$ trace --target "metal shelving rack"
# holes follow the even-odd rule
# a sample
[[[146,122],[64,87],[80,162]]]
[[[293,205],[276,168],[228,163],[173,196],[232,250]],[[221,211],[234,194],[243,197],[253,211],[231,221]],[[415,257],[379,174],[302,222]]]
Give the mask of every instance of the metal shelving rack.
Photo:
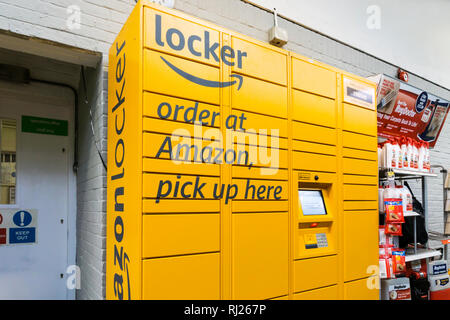
[[[450,189],[450,187],[447,187],[446,184],[448,172],[449,171],[442,166],[438,165],[434,165],[431,167],[439,169],[442,174],[443,192],[443,219],[444,233],[441,233],[433,231],[428,231],[430,239],[442,242],[443,248],[443,259],[447,261],[447,246],[450,242],[450,234],[446,231],[447,215],[450,211],[446,210],[447,197],[447,193]]]
[[[437,177],[437,174],[433,173],[413,171],[409,170],[392,168],[382,168],[379,173],[379,177],[380,181],[387,181],[387,173],[391,171],[394,173],[394,179],[399,181],[406,180],[421,180],[422,204],[424,211],[425,222],[426,230],[428,223],[428,204],[427,181],[427,177]],[[416,217],[420,215],[415,213],[408,216],[414,216],[414,249],[412,254],[407,251],[406,254],[406,262],[428,258],[440,256],[441,254],[440,250],[417,248],[417,226]]]
[[[444,235],[446,236],[450,236],[450,230],[447,230],[447,224],[450,220],[448,215],[450,211],[446,209],[448,197],[448,192],[450,192],[450,186],[447,186],[446,183],[447,181],[450,177],[448,177],[448,170],[441,166],[435,166],[441,169],[441,171],[440,171],[443,175],[443,209]]]

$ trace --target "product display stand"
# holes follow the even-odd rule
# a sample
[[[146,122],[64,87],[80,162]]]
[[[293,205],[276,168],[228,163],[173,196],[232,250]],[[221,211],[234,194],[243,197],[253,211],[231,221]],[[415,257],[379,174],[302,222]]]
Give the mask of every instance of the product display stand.
[[[380,176],[380,181],[387,181],[389,176],[397,181],[410,180],[421,180],[422,204],[424,211],[425,223],[426,229],[428,224],[428,206],[427,183],[427,177],[437,177],[437,174],[433,173],[413,171],[409,170],[392,168],[384,168],[380,170],[379,178]],[[413,251],[407,250],[406,255],[406,262],[428,258],[436,257],[441,255],[441,252],[438,250],[417,248],[417,227],[416,218],[419,214],[415,213],[404,216],[414,216],[414,247]]]

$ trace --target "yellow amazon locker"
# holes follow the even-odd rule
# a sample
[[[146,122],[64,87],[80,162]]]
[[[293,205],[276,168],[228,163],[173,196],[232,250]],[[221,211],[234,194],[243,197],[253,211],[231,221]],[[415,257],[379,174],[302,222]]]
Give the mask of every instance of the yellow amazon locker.
[[[365,283],[373,283],[368,267],[377,264],[377,178],[375,84],[327,65],[269,45],[188,15],[144,1],[139,1],[109,51],[107,218],[107,248],[106,283],[108,299],[274,299],[377,299],[378,291]]]

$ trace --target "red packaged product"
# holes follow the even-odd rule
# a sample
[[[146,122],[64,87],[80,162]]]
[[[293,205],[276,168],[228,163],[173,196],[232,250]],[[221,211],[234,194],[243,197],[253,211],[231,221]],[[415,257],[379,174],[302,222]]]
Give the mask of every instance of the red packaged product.
[[[392,198],[386,198],[385,197],[384,202],[386,217],[386,222],[389,223],[404,223],[403,207],[402,203],[402,199]]]
[[[406,253],[404,249],[395,248],[391,251],[392,253],[393,271],[395,275],[400,275],[405,273],[406,271],[406,264],[405,260],[406,256]]]
[[[397,223],[386,223],[385,226],[385,234],[395,236],[402,236],[402,228],[401,224]]]

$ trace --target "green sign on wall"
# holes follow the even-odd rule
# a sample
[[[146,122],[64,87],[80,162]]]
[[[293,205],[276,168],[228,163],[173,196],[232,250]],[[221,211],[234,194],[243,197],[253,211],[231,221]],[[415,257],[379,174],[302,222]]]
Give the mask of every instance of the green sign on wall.
[[[22,132],[34,133],[54,135],[64,136],[68,136],[68,121],[64,120],[53,119],[36,117],[30,116],[22,116]]]

